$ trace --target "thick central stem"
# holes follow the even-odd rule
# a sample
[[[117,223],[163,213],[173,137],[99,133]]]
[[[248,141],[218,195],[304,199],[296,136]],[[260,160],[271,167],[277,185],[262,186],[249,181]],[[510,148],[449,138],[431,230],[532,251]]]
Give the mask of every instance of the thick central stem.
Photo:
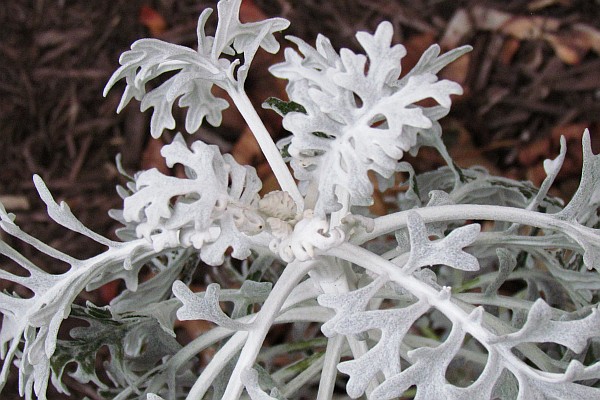
[[[273,171],[275,176],[281,187],[284,191],[288,192],[295,202],[299,213],[303,212],[304,206],[304,200],[287,166],[283,160],[278,149],[257,112],[245,92],[232,86],[228,91],[236,106],[242,115],[255,137]]]
[[[241,352],[237,363],[231,376],[225,392],[223,395],[223,400],[231,400],[238,399],[242,393],[243,387],[241,379],[242,372],[252,367],[261,348],[266,336],[289,294],[298,284],[303,277],[317,264],[314,260],[307,262],[293,262],[287,265],[261,309],[253,323],[253,329],[249,331],[248,338]]]

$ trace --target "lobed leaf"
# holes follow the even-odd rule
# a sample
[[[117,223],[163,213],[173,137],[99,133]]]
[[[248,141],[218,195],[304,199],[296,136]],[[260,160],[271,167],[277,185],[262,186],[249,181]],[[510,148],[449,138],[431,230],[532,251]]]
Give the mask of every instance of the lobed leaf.
[[[48,246],[24,232],[14,223],[12,215],[6,213],[3,207],[0,208],[0,228],[9,234],[29,244],[46,255],[68,264],[70,269],[60,274],[49,274],[23,256],[0,239],[0,253],[12,260],[29,272],[29,276],[21,276],[0,270],[0,278],[22,286],[30,290],[34,295],[29,298],[22,298],[15,293],[0,293],[0,310],[4,316],[0,335],[0,343],[4,360],[0,384],[4,385],[13,358],[18,363],[20,374],[19,384],[20,390],[28,400],[32,398],[33,392],[40,399],[46,399],[46,393],[51,367],[51,358],[56,352],[58,331],[63,320],[70,314],[72,305],[76,297],[90,284],[99,280],[110,281],[124,277],[129,288],[137,286],[138,272],[142,265],[157,254],[152,248],[142,241],[134,241],[124,244],[101,239],[82,226],[65,204],[58,206],[40,180],[37,184],[42,192],[42,196],[50,208],[54,219],[76,231],[91,237],[109,246],[108,250],[95,257],[85,260],[75,259]],[[62,390],[66,390],[58,381],[56,385]],[[129,259],[129,272],[124,269]],[[19,349],[22,340],[25,344]]]
[[[408,368],[394,376],[390,377],[373,391],[372,398],[380,400],[398,398],[410,387],[414,385],[418,388],[415,400],[437,399],[468,400],[475,398],[488,399],[492,398],[495,382],[499,377],[502,371],[502,364],[497,353],[491,350],[483,371],[477,379],[467,387],[458,387],[448,382],[446,378],[446,372],[451,362],[460,350],[465,336],[465,332],[460,324],[454,324],[450,333],[444,342],[436,347],[422,347],[408,352],[408,358],[411,364]],[[475,309],[469,317],[474,321],[481,321],[482,309]]]
[[[362,56],[344,48],[337,56],[326,37],[319,36],[316,50],[299,39],[293,39],[304,57],[291,50],[286,50],[286,61],[271,68],[272,73],[289,81],[287,90],[292,101],[303,106],[305,113],[291,111],[284,116],[283,125],[294,135],[287,150],[292,158],[291,164],[297,178],[307,186],[309,181],[319,185],[319,197],[315,208],[317,212],[332,212],[338,207],[334,187],[341,186],[349,192],[352,205],[371,205],[373,187],[366,173],[371,170],[388,179],[395,171],[397,163],[405,152],[417,145],[417,136],[420,130],[432,129],[435,119],[442,117],[443,113],[430,113],[415,103],[430,97],[446,110],[451,105],[450,95],[463,93],[461,87],[452,82],[439,79],[425,68],[422,73],[414,74],[408,79],[399,80],[401,58],[407,53],[401,45],[391,46],[392,30],[391,23],[381,23],[373,35],[363,32],[358,33],[357,37],[367,54]]]
[[[462,250],[463,248],[472,244],[476,239],[480,231],[480,226],[477,224],[472,224],[458,228],[450,232],[445,238],[433,241],[428,240],[429,234],[426,227],[421,218],[416,212],[411,212],[408,217],[407,225],[410,239],[410,257],[403,269],[407,271],[413,271],[422,267],[440,264],[446,265],[456,269],[467,271],[475,271],[479,269],[479,263],[476,257]]]
[[[325,335],[330,337],[336,334],[353,335],[364,333],[374,329],[381,331],[381,336],[377,344],[369,349],[365,354],[354,360],[341,362],[338,366],[339,371],[349,375],[349,379],[346,389],[349,396],[355,398],[361,396],[375,377],[382,371],[386,379],[401,371],[400,356],[400,346],[405,335],[416,320],[429,310],[430,306],[424,301],[418,301],[406,307],[386,310],[367,310],[367,304],[388,279],[380,277],[365,287],[349,293],[333,294],[323,294],[318,297],[319,305],[336,309],[335,317],[323,324],[322,330]]]
[[[104,89],[104,97],[117,81],[126,79],[126,87],[117,111],[121,111],[134,97],[141,102],[141,111],[154,108],[151,120],[151,133],[154,138],[160,137],[165,129],[175,129],[175,121],[172,114],[172,106],[179,97],[179,106],[188,108],[185,124],[185,129],[191,134],[199,129],[204,119],[213,126],[220,126],[222,119],[222,111],[228,107],[228,101],[212,95],[212,86],[216,85],[226,90],[236,87],[242,89],[246,78],[248,69],[257,50],[261,47],[267,51],[274,53],[278,51],[279,45],[273,34],[286,28],[290,24],[286,19],[274,18],[263,21],[243,24],[239,22],[239,11],[241,0],[223,0],[217,3],[219,18],[215,37],[207,36],[204,31],[205,24],[213,10],[207,9],[200,15],[197,28],[198,44],[197,50],[178,45],[167,43],[157,39],[142,39],[133,43],[130,50],[123,53],[119,60],[121,67],[114,72]],[[154,89],[146,92],[146,84],[163,74],[172,71],[178,71],[175,75]],[[223,55],[243,54],[244,65],[238,66],[239,60],[232,62]],[[233,71],[237,68],[237,76],[233,77]]]
[[[582,137],[583,157],[582,175],[579,187],[569,203],[556,216],[565,220],[576,220],[590,207],[594,208],[600,201],[600,154],[593,154],[591,143],[589,130],[586,129]]]
[[[250,241],[247,235],[255,235],[264,229],[265,223],[257,211],[261,183],[253,168],[237,164],[231,155],[222,156],[216,146],[207,145],[200,141],[195,142],[188,148],[181,135],[177,135],[171,144],[163,147],[161,152],[169,166],[180,164],[186,167],[187,178],[181,178],[165,175],[154,169],[143,172],[136,176],[134,192],[124,200],[123,219],[128,222],[136,222],[136,235],[150,239],[157,250],[179,246],[201,248],[201,259],[212,265],[222,264],[225,251],[232,246],[234,257],[244,259],[250,254]]]
[[[587,345],[590,338],[595,337],[600,329],[600,315],[596,308],[592,309],[590,314],[586,317],[582,319],[568,320],[554,320],[555,313],[552,308],[542,299],[538,299],[529,310],[527,320],[524,326],[518,331],[514,333],[498,337],[496,341],[506,344],[510,343],[531,342],[543,343],[544,342],[551,342],[561,344],[579,354]]]
[[[249,328],[244,324],[231,319],[221,309],[219,303],[219,284],[210,284],[201,297],[192,292],[182,281],[174,281],[172,289],[174,295],[184,304],[177,312],[177,317],[181,320],[205,320],[234,331],[246,330]]]
[[[84,307],[74,305],[70,316],[86,321],[90,326],[74,328],[70,331],[71,340],[58,340],[56,352],[51,359],[52,374],[56,382],[60,382],[68,364],[75,363],[76,367],[75,371],[68,374],[81,383],[94,382],[100,389],[108,389],[107,385],[101,381],[97,374],[96,369],[97,352],[106,345],[110,353],[111,371],[119,373],[119,378],[131,383],[138,380],[141,375],[152,367],[164,357],[174,354],[181,346],[161,329],[155,319],[142,317],[130,317],[119,320],[114,320],[109,307],[97,307],[89,303]]]
[[[261,388],[259,384],[258,374],[256,370],[252,369],[248,369],[243,372],[241,378],[249,395],[251,400],[280,400],[280,398],[273,397],[265,393]]]
[[[255,304],[264,302],[267,298],[271,290],[271,283],[267,282],[255,282],[246,280],[238,290],[229,289],[224,291],[220,290],[220,286],[215,283],[208,285],[205,292],[201,293],[194,293],[182,281],[175,281],[172,286],[173,294],[180,300],[183,305],[177,312],[177,317],[181,320],[204,320],[212,322],[225,328],[237,331],[250,329],[251,324],[238,322],[233,318],[239,318],[246,315],[249,306]],[[222,301],[230,301],[235,303],[230,317],[225,314],[218,303]]]

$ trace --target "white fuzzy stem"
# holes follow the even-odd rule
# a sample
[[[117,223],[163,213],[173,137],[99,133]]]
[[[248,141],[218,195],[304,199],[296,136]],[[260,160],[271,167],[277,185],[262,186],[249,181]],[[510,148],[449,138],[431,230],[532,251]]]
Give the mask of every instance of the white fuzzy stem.
[[[379,275],[387,275],[390,279],[409,291],[418,298],[425,301],[433,307],[439,310],[454,324],[459,324],[485,347],[492,346],[496,336],[471,318],[469,312],[434,288],[423,282],[414,276],[406,273],[393,263],[361,247],[348,243],[344,243],[339,246],[328,250],[327,254],[346,260]],[[512,353],[508,347],[495,347],[499,355],[504,361],[505,366],[516,375],[523,374],[537,380],[548,382],[556,382],[563,378],[562,374],[539,371],[532,368]]]
[[[301,214],[304,208],[304,200],[291,174],[271,136],[267,130],[263,122],[245,92],[232,86],[228,91],[236,106],[242,115],[255,137],[275,175],[283,191],[288,192],[295,202],[298,210]]]
[[[227,342],[223,347],[221,347],[206,367],[187,395],[186,400],[202,399],[210,387],[216,377],[220,374],[222,370],[242,347],[248,335],[246,331],[237,331]]]
[[[343,265],[344,261],[337,259],[332,259],[327,264],[321,265],[310,271],[310,275],[320,287],[324,293],[334,294],[345,293],[356,289],[355,281],[355,277],[348,262],[347,268]],[[353,357],[357,359],[366,354],[369,350],[367,343],[357,339],[352,335],[343,336],[348,343]],[[380,382],[375,378],[370,384],[367,390],[367,398]]]
[[[599,240],[593,229],[576,225],[571,221],[558,219],[552,215],[524,209],[493,205],[449,205],[426,207],[399,212],[376,218],[373,231],[359,234],[352,238],[351,243],[360,244],[375,238],[381,235],[389,233],[407,226],[407,220],[410,212],[417,212],[422,219],[424,223],[464,220],[485,220],[510,222],[563,232],[574,238],[580,235],[587,237],[590,241]]]
[[[293,262],[287,265],[274,287],[270,295],[265,302],[253,323],[254,327],[249,333],[247,340],[241,352],[237,363],[232,373],[228,384],[222,399],[225,400],[234,400],[239,398],[243,389],[243,384],[241,380],[241,376],[242,372],[251,367],[254,363],[266,336],[289,294],[297,285],[302,278],[317,264],[314,260],[309,262]]]
[[[336,336],[328,340],[325,355],[324,363],[320,379],[317,396],[317,400],[326,400],[331,399],[335,385],[337,374],[337,366],[339,363],[345,338],[343,335],[336,335]]]

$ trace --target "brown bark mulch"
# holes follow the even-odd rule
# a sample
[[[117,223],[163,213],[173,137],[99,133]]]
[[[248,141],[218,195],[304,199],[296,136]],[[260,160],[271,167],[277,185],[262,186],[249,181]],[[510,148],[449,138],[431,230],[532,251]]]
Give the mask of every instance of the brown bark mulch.
[[[77,257],[90,257],[103,249],[49,221],[31,180],[32,174],[40,174],[58,201],[63,199],[86,225],[98,232],[110,235],[118,225],[106,215],[109,209],[121,207],[114,188],[121,181],[114,165],[115,154],[122,153],[124,166],[132,172],[155,163],[157,143],[149,140],[149,115],[140,113],[138,102],[127,107],[119,116],[115,112],[123,87],[114,88],[105,99],[101,92],[111,73],[118,67],[118,57],[134,40],[151,35],[178,44],[194,45],[198,15],[207,6],[215,7],[216,1],[160,0],[68,1],[21,0],[0,4],[0,200],[16,215],[19,226],[46,242]],[[313,44],[318,32],[329,36],[335,46],[359,50],[353,34],[358,30],[374,30],[379,20],[390,20],[394,24],[396,39],[408,48],[407,64],[415,63],[420,53],[433,43],[440,43],[445,50],[464,44],[471,44],[474,50],[442,74],[461,83],[466,91],[444,123],[450,147],[460,166],[482,164],[496,173],[540,183],[543,178],[542,159],[557,156],[560,135],[567,136],[569,154],[555,192],[567,198],[576,187],[581,160],[581,133],[588,126],[596,152],[600,146],[600,3],[596,0],[465,1],[437,0],[410,2],[379,0],[255,0],[256,7],[267,15],[282,15],[293,22],[288,32]],[[242,134],[244,125],[236,124],[223,136],[206,131],[207,139],[239,154],[254,155],[257,148]],[[252,91],[258,101],[278,92],[277,85],[257,85]],[[1,236],[40,264],[47,262],[32,250]],[[435,166],[424,157],[415,160],[424,170]],[[15,389],[9,385],[1,397],[11,399]],[[72,399],[83,397],[83,389],[74,387]],[[88,294],[90,299],[102,303],[97,294]],[[62,266],[43,265],[58,272]],[[262,162],[249,156],[245,161]]]

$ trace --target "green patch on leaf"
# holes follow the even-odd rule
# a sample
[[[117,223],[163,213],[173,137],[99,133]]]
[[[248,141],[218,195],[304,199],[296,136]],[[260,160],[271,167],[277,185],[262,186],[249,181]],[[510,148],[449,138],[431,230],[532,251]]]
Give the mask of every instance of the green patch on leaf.
[[[271,109],[278,113],[280,116],[284,116],[291,112],[299,112],[305,114],[307,113],[305,108],[301,105],[295,102],[291,101],[287,102],[277,98],[273,97],[269,97],[261,106],[266,109]]]
[[[315,131],[317,132],[312,132],[313,135],[318,137],[328,139],[332,139],[336,137],[332,135],[330,135],[320,131]]]
[[[150,369],[165,356],[171,355],[180,349],[180,345],[162,329],[156,319],[144,316],[127,316],[118,320],[113,317],[109,307],[98,307],[88,302],[85,307],[73,304],[70,316],[87,322],[89,326],[72,328],[69,333],[72,339],[58,341],[56,350],[50,361],[52,372],[57,379],[61,380],[68,364],[75,363],[77,367],[71,375],[76,377],[81,383],[93,382],[102,390],[110,389],[98,376],[96,370],[97,353],[104,347],[108,347],[112,367],[115,371],[119,371],[126,381],[133,382]]]
[[[286,370],[294,373],[298,374],[302,372],[308,368],[315,362],[319,360],[320,358],[324,356],[325,352],[315,352],[315,353],[292,364],[286,367]]]
[[[460,181],[463,183],[467,183],[472,180],[476,179],[465,174],[461,168],[455,163],[453,161],[453,166],[454,168],[457,172],[459,176]]]
[[[290,159],[291,157],[290,153],[289,152],[289,148],[291,144],[291,142],[287,143],[287,144],[280,148],[280,153],[283,159],[286,160]]]

